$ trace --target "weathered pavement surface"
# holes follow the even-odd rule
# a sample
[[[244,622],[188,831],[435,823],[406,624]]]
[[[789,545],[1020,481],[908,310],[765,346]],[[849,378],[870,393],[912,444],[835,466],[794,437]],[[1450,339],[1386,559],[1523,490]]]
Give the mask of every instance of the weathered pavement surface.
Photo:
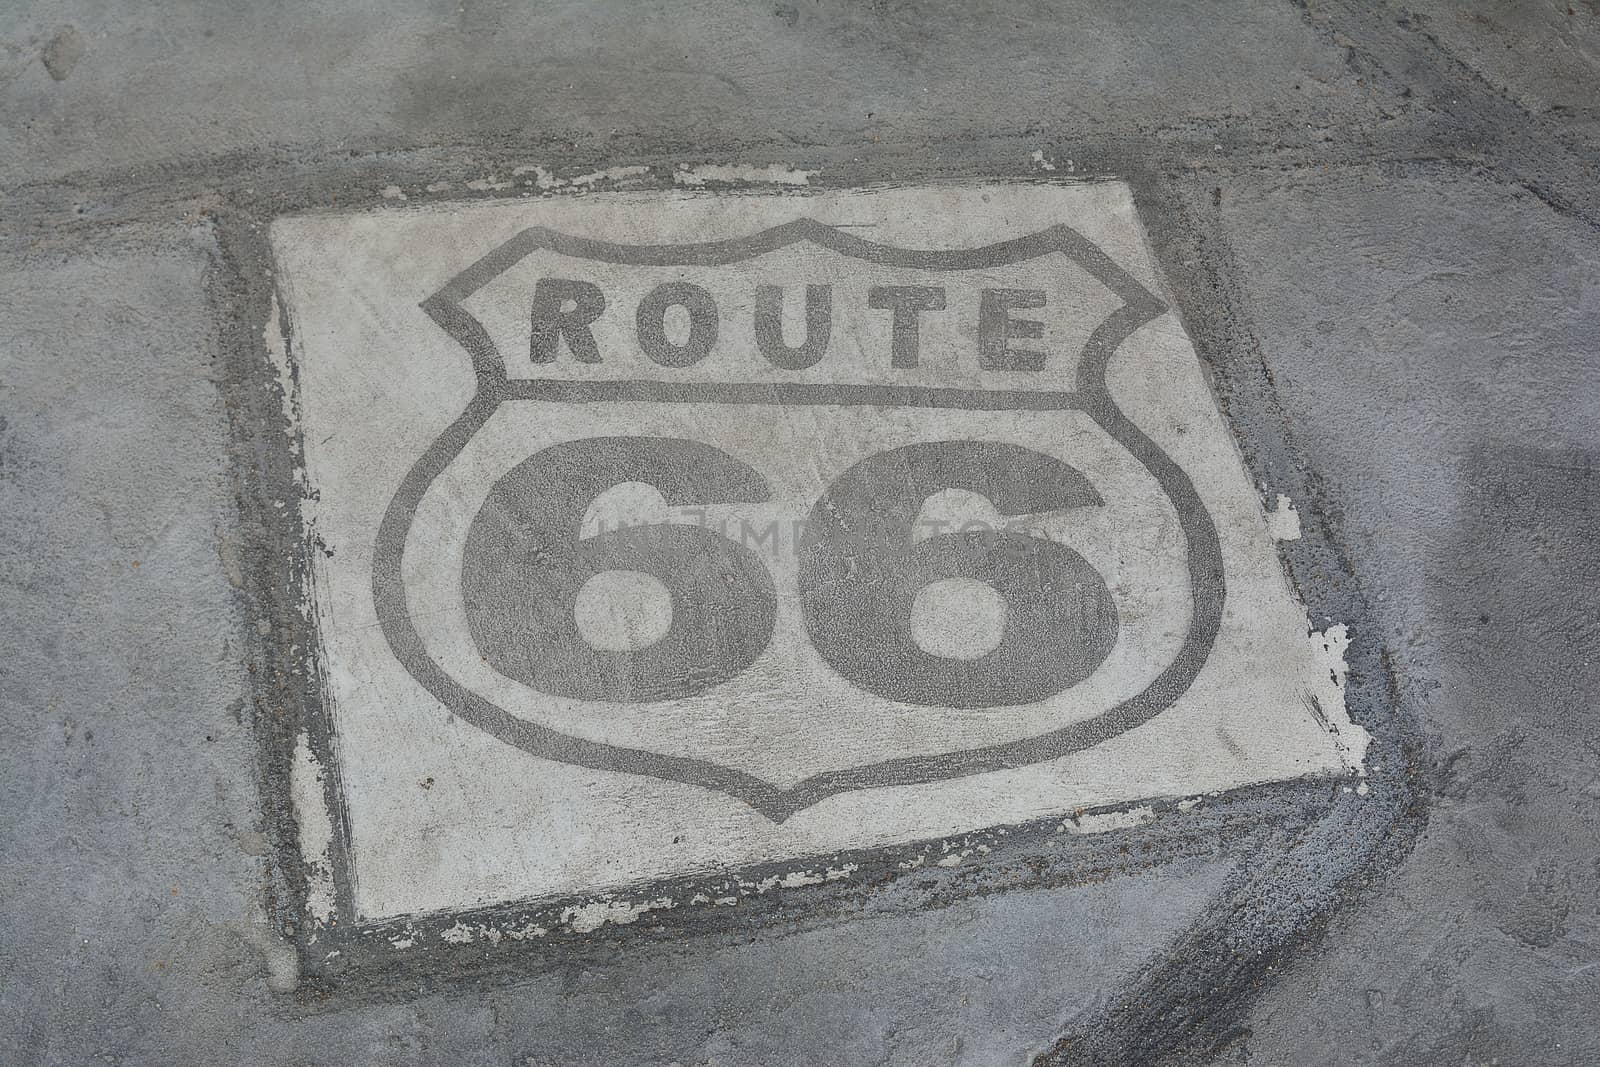
[[[446,5],[228,10],[59,4],[15,6],[0,21],[0,555],[0,812],[0,1059],[7,1063],[953,1063],[1588,1064],[1600,1059],[1600,746],[1593,723],[1600,627],[1596,452],[1600,429],[1600,15],[1590,4],[1170,4],[1145,12],[1090,4]],[[740,923],[606,923],[515,954],[454,942],[362,956],[344,972],[313,948],[301,902],[281,678],[304,637],[272,585],[283,555],[263,397],[273,218],[628,190],[768,191],[804,171],[807,193],[889,184],[1126,181],[1154,258],[1155,281],[1189,338],[1259,490],[1294,502],[1304,535],[1279,547],[1311,616],[1349,627],[1350,715],[1372,735],[1364,791],[1262,789],[1201,805],[1202,834],[1175,833],[1166,818],[1115,832],[855,889],[807,886],[759,894]]]

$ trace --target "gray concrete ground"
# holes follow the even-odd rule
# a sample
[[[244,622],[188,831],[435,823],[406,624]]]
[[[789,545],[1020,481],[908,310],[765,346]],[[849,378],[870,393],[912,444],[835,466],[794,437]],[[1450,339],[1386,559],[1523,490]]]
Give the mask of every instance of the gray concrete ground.
[[[16,5],[0,16],[0,732],[0,1061],[7,1063],[950,1063],[1587,1064],[1600,1060],[1600,742],[1593,724],[1600,623],[1596,442],[1600,437],[1600,13],[1589,3],[1041,4],[479,4]],[[299,982],[257,738],[272,727],[250,651],[271,621],[252,584],[256,550],[233,347],[253,297],[230,234],[280,210],[378,204],[389,185],[416,201],[485,195],[466,184],[535,163],[565,178],[613,165],[785,164],[832,188],[893,179],[1130,176],[1173,294],[1260,473],[1295,489],[1332,552],[1290,559],[1312,602],[1346,605],[1397,698],[1394,817],[1288,852],[1273,882],[1228,848],[1114,875],[817,918],[737,938],[698,937],[481,974],[397,973],[358,991]]]

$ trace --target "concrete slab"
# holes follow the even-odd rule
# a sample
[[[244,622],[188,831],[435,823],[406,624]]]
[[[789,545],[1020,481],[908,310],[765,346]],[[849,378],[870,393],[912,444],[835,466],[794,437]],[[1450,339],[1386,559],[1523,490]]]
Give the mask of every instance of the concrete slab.
[[[158,8],[54,0],[13,6],[6,15],[8,120],[0,136],[0,179],[7,184],[56,177],[110,161],[165,182],[184,180],[161,165],[172,159],[271,148],[290,160],[328,145],[383,152],[419,144],[511,145],[530,153],[517,163],[559,165],[576,147],[639,154],[677,140],[747,143],[759,138],[860,148],[903,136],[938,136],[955,125],[975,136],[1086,126],[1108,130],[1129,122],[1181,126],[1190,101],[1200,122],[1231,114],[1300,113],[1319,126],[1366,95],[1344,64],[1290,8],[1264,8],[1243,0],[1115,11],[1079,4],[1069,19],[1041,9],[959,4],[923,11],[842,3],[740,6],[563,2],[538,7],[500,1],[440,6],[419,0],[384,5],[302,4],[287,12],[251,7],[208,7],[174,20]],[[59,81],[43,61],[53,42],[75,39],[82,54]],[[1073,56],[1040,75],[1036,55]],[[445,175],[432,180],[470,181],[486,175]],[[1004,94],[981,89],[1003,82]]]
[[[1317,632],[1286,584],[1262,506],[1160,288],[1126,185],[946,186],[812,195],[646,194],[279,220],[272,230],[291,401],[303,445],[317,650],[328,736],[307,735],[296,807],[323,810],[322,764],[338,783],[351,856],[331,863],[332,819],[300,811],[313,868],[347,873],[355,916],[336,916],[333,886],[320,891],[322,924],[564,896],[563,924],[590,927],[662,907],[724,911],[770,882],[855,881],[845,850],[928,841],[903,867],[963,861],[941,837],[1155,799],[1172,801],[1280,779],[1360,773],[1366,734],[1344,714],[1342,631]],[[791,860],[788,873],[732,877],[720,892],[652,883]],[[668,301],[691,312],[676,343],[662,329]],[[763,333],[762,291],[775,320]]]
[[[1595,317],[1600,308],[1600,270],[1592,229],[1554,215],[1524,190],[1470,178],[1420,181],[1364,173],[1297,182],[1243,180],[1229,184],[1221,205],[1275,384],[1306,448],[1325,458],[1328,492],[1343,502],[1341,522],[1392,642],[1391,657],[1435,739],[1438,762],[1427,779],[1432,815],[1410,861],[1339,928],[1339,948],[1294,970],[1251,1018],[1248,1051],[1270,1062],[1315,1063],[1331,1047],[1348,1063],[1475,1061],[1585,1063],[1600,1055],[1600,1035],[1583,1007],[1600,992],[1600,978],[1589,965],[1600,931],[1594,858],[1600,837],[1592,711],[1596,664],[1595,442],[1600,439],[1600,367],[1595,358]]]
[[[159,226],[125,233],[121,241],[5,258],[0,274],[0,388],[5,406],[0,471],[0,534],[9,548],[0,613],[0,743],[7,771],[0,778],[0,845],[7,859],[0,897],[0,965],[7,976],[0,1000],[0,1057],[12,1063],[81,1062],[163,1044],[179,1056],[190,1045],[174,1021],[215,1020],[240,986],[259,985],[266,961],[251,942],[274,946],[261,885],[269,842],[261,832],[254,738],[234,580],[242,581],[213,318],[202,295],[216,244],[201,228]],[[293,979],[293,953],[284,945],[275,958]]]
[[[1600,86],[1596,86],[1592,71],[1600,58],[1600,13],[1588,4],[1522,2],[1508,3],[1449,3],[1427,0],[1397,9],[1395,15],[1409,31],[1431,37],[1452,56],[1533,112],[1560,111],[1589,112],[1579,118],[1591,125],[1600,118]]]

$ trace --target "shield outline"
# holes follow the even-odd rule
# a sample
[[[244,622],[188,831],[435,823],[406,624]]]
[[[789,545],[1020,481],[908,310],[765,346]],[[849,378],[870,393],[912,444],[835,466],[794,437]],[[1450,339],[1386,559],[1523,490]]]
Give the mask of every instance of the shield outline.
[[[422,309],[470,355],[478,386],[467,406],[411,466],[384,512],[373,550],[372,593],[379,624],[393,654],[410,675],[452,713],[495,738],[535,756],[593,769],[633,774],[710,789],[738,799],[775,823],[832,796],[861,789],[924,784],[1039,763],[1093,747],[1148,721],[1182,697],[1204,665],[1220,628],[1226,587],[1216,526],[1185,471],[1118,409],[1105,384],[1106,365],[1130,335],[1168,310],[1164,303],[1090,241],[1063,223],[1008,241],[969,249],[911,250],[871,242],[805,216],[743,238],[681,245],[629,245],[572,236],[546,227],[526,228],[472,264],[421,303]],[[1144,689],[1101,714],[1035,736],[973,749],[905,757],[820,773],[784,789],[744,772],[707,761],[586,740],[515,716],[452,679],[430,656],[409,617],[401,566],[407,534],[425,492],[504,401],[519,399],[574,400],[675,399],[687,392],[699,399],[740,399],[776,403],[910,404],[919,406],[1082,411],[1148,471],[1174,506],[1185,541],[1193,613],[1178,653]],[[975,390],[898,386],[836,386],[798,383],[750,385],[645,381],[582,382],[507,378],[504,360],[481,322],[463,307],[463,300],[531,253],[546,250],[571,258],[634,266],[726,266],[801,242],[876,264],[931,271],[958,271],[1005,265],[1062,253],[1124,302],[1092,331],[1081,353],[1075,389],[1067,392]]]

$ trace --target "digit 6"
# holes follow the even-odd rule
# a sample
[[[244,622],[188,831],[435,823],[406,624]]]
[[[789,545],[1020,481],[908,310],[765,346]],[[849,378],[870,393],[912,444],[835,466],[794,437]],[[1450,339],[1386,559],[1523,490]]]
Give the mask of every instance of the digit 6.
[[[1087,677],[1109,655],[1119,629],[1116,607],[1102,577],[1084,558],[1065,545],[1015,532],[988,530],[944,533],[913,544],[914,522],[928,496],[943,489],[959,489],[982,494],[1004,515],[1020,515],[1103,503],[1083,474],[1055,458],[1011,444],[976,441],[949,441],[911,445],[877,454],[855,464],[831,486],[811,511],[801,543],[799,582],[803,614],[814,647],[827,663],[857,686],[881,697],[913,704],[976,708],[1023,704],[1047,698]],[[929,654],[916,646],[911,633],[911,608],[918,590],[934,581],[964,577],[983,581],[1004,597],[1006,615],[1001,643],[978,659],[960,659]]]
[[[775,626],[776,600],[773,579],[752,550],[704,528],[677,523],[627,527],[580,540],[580,525],[590,504],[607,488],[629,481],[653,485],[670,506],[768,501],[771,489],[757,472],[713,447],[680,438],[602,437],[563,443],[533,454],[496,482],[468,530],[462,578],[468,628],[483,658],[502,674],[553,696],[617,702],[661,701],[699,693],[740,673],[766,649]],[[587,643],[578,630],[574,605],[580,589],[596,574],[614,570],[640,571],[655,576],[670,590],[672,627],[657,643],[632,651],[599,650]]]

